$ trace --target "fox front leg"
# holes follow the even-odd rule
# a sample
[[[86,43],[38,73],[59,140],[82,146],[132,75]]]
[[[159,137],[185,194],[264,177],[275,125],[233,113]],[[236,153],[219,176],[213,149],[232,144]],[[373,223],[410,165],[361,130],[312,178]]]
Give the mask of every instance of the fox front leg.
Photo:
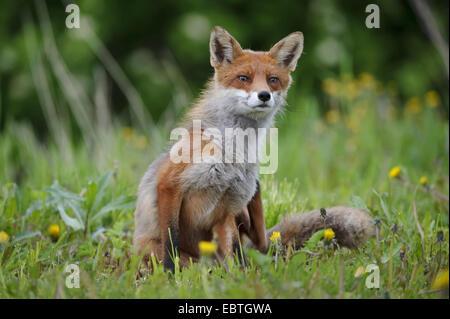
[[[162,262],[163,260],[164,269],[174,273],[175,269],[175,259],[179,254],[179,216],[182,198],[180,189],[176,184],[165,182],[160,182],[157,187],[158,197],[158,210],[160,227]]]
[[[246,233],[258,250],[264,253],[267,251],[267,247],[266,230],[262,203],[260,185],[258,180],[257,182],[256,191],[254,195],[247,206],[248,215],[250,220],[250,227],[247,229],[244,228],[244,233]],[[244,211],[245,214],[245,208]]]
[[[240,244],[239,233],[234,214],[229,213],[219,224],[215,226],[214,231],[218,236],[219,246],[219,255],[222,260],[228,257],[232,257],[236,254],[238,254],[239,261],[241,265],[246,266],[245,256],[242,245]]]

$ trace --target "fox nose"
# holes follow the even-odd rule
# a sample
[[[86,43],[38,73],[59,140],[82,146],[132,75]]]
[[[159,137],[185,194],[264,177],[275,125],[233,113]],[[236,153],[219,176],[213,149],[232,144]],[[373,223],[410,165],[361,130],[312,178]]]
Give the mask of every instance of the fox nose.
[[[271,94],[267,91],[262,91],[258,93],[258,97],[261,101],[266,102],[270,100],[271,96]]]

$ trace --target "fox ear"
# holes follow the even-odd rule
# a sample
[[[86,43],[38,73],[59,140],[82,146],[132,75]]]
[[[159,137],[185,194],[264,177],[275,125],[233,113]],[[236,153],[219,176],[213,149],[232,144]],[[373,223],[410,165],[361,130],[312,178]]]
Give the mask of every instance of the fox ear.
[[[231,63],[235,59],[242,54],[242,49],[239,43],[222,27],[217,26],[212,29],[210,37],[210,59],[211,65],[215,68],[220,66],[224,66]]]
[[[295,70],[296,65],[299,58],[303,50],[303,34],[300,32],[295,32],[290,34],[281,40],[277,43],[270,49],[269,54],[275,59],[276,59],[280,66],[284,68],[287,68],[291,71]]]

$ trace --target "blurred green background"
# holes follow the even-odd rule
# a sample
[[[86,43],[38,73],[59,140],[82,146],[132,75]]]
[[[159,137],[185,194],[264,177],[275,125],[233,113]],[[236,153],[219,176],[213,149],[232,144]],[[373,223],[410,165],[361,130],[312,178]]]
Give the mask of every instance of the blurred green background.
[[[277,123],[283,133],[292,136],[289,125],[294,128],[302,123],[320,131],[320,123],[313,124],[304,117],[323,117],[326,125],[341,122],[343,112],[368,101],[367,90],[377,98],[367,107],[401,114],[418,115],[429,105],[443,122],[448,115],[448,68],[411,1],[370,1],[380,6],[381,29],[368,29],[365,25],[367,3],[363,1],[206,1],[134,1],[130,3],[116,0],[101,1],[1,1],[0,9],[0,134],[25,135],[46,145],[56,144],[61,154],[68,144],[95,150],[100,135],[110,135],[108,128],[126,127],[122,133],[130,138],[136,131],[140,134],[137,142],[143,149],[150,144],[153,155],[159,152],[167,139],[169,130],[173,128],[213,73],[209,60],[208,39],[213,25],[222,25],[246,48],[265,50],[290,32],[301,30],[305,37],[304,52],[293,75],[294,83],[289,93],[287,113]],[[448,1],[427,1],[433,23],[443,42],[448,43]],[[14,164],[2,170],[3,178],[20,182],[29,167],[20,159],[22,152],[17,143],[11,141],[11,148],[4,147],[4,158],[18,157]],[[81,13],[81,29],[67,29],[65,6],[70,3],[78,3]],[[351,132],[356,133],[361,125],[353,116],[342,121]],[[292,176],[282,161],[281,176]]]
[[[370,2],[358,1],[209,1],[205,0],[187,1],[135,1],[131,4],[116,0],[106,1],[47,1],[48,13],[56,46],[61,58],[89,97],[93,97],[98,84],[94,75],[95,69],[105,69],[104,63],[99,59],[96,45],[104,45],[139,93],[145,108],[155,120],[161,119],[164,113],[175,104],[184,108],[199,91],[212,72],[209,62],[208,42],[210,29],[215,25],[222,25],[241,42],[242,46],[258,50],[267,50],[277,41],[289,33],[298,30],[305,34],[304,54],[300,61],[298,70],[293,74],[295,94],[314,95],[320,91],[323,79],[346,73],[359,74],[367,71],[384,83],[395,82],[402,100],[412,96],[421,96],[431,89],[437,90],[447,103],[448,97],[448,81],[442,61],[408,1],[371,1],[381,7],[381,29],[369,29],[365,27],[365,7]],[[41,23],[45,23],[39,15],[34,1],[3,1],[0,5],[0,42],[1,112],[0,129],[4,129],[7,121],[24,120],[32,122],[35,129],[42,134],[48,130],[30,70],[30,55],[41,54],[57,110],[66,108],[57,81],[52,75],[53,68],[43,47]],[[65,28],[65,3],[78,3],[82,18],[87,20],[94,35],[101,44],[91,39],[77,37],[77,31]],[[130,107],[124,94],[109,74],[106,74],[112,114],[128,119]],[[448,1],[428,1],[443,37],[448,38]],[[26,46],[33,39],[35,47]],[[321,108],[327,109],[326,103],[321,103]],[[82,22],[82,29],[89,28]],[[184,96],[179,92],[181,86]]]

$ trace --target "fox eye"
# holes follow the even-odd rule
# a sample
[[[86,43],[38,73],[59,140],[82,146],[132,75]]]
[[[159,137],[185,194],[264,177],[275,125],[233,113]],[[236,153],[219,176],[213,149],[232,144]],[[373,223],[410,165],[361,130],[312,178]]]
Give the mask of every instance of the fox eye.
[[[247,76],[244,75],[240,75],[237,77],[240,81],[245,82],[249,82],[250,80],[251,79]]]
[[[276,83],[280,80],[276,77],[271,77],[268,79],[269,83]]]

